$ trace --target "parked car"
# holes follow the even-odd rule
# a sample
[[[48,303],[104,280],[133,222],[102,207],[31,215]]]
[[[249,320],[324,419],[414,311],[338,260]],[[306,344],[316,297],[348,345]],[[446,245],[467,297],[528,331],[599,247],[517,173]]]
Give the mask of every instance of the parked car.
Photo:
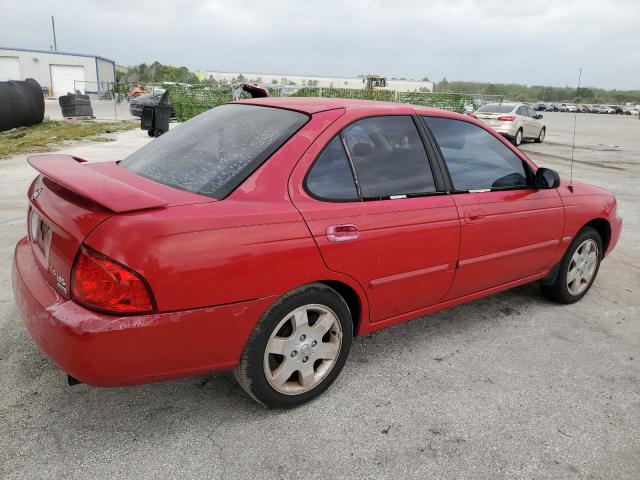
[[[566,112],[567,110],[567,105],[563,103],[558,106],[558,111],[562,112]]]
[[[524,139],[528,139],[533,140],[538,143],[542,143],[545,137],[546,129],[545,125],[540,120],[544,117],[540,114],[537,114],[532,108],[527,105],[518,103],[493,103],[485,105],[477,110],[472,116],[485,123],[499,133],[510,139],[514,145],[519,146]]]
[[[624,113],[622,107],[617,105],[608,105],[608,108],[613,109],[615,112],[615,114],[622,114]]]
[[[622,227],[614,196],[604,189],[560,179],[555,171],[539,167],[488,126],[465,115],[422,107],[357,100],[289,97],[245,100],[213,108],[159,137],[121,161],[94,163],[67,155],[32,156],[28,162],[41,173],[28,188],[27,236],[17,243],[13,267],[13,292],[27,330],[38,344],[75,381],[101,386],[130,385],[232,368],[241,387],[258,402],[273,407],[289,407],[310,400],[328,388],[344,366],[354,337],[526,283],[540,281],[544,294],[559,303],[575,303],[590,290],[602,259],[616,246]]]
[[[578,108],[576,105],[568,104],[567,106],[566,104],[565,111],[568,112],[576,113],[578,112]]]
[[[611,114],[615,114],[617,113],[615,109],[613,107],[607,106],[603,106],[602,108],[602,112],[600,113]]]
[[[546,107],[545,111],[550,112],[555,112],[559,111],[558,106],[555,104],[548,104]]]
[[[631,109],[629,113],[631,114],[629,115],[638,115],[640,114],[640,110],[636,108],[632,109]]]
[[[131,115],[141,117],[144,106],[153,106],[158,105],[165,91],[164,89],[156,89],[154,92],[142,95],[139,96],[130,100],[129,108]],[[175,111],[172,106],[170,114],[171,118],[175,118]],[[169,97],[169,104],[171,103]]]
[[[545,111],[546,107],[546,104],[542,103],[538,103],[532,108],[536,111]]]
[[[582,104],[577,106],[577,109],[579,113],[584,113],[588,112],[588,107],[586,105],[582,105]]]

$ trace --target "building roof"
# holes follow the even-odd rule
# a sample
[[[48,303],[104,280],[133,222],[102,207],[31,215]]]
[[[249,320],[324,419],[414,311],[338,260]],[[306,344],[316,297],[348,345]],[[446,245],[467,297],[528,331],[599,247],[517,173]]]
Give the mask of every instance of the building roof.
[[[116,64],[115,61],[101,56],[92,54],[79,53],[56,51],[46,50],[30,49],[0,46],[0,50],[9,50],[27,52],[40,53],[62,55],[76,56],[83,57],[87,57],[99,59]]]
[[[201,73],[208,74],[236,74],[262,76],[277,76],[285,78],[292,77],[304,77],[313,79],[318,78],[329,80],[333,80],[337,79],[344,80],[355,80],[362,81],[366,80],[367,76],[361,76],[355,77],[351,76],[329,75],[321,75],[297,73],[291,73],[287,74],[279,73],[234,71],[210,70],[205,70]],[[416,79],[404,79],[388,77],[381,75],[373,74],[369,77],[385,78],[389,81],[403,81],[421,83],[433,83],[435,82]]]

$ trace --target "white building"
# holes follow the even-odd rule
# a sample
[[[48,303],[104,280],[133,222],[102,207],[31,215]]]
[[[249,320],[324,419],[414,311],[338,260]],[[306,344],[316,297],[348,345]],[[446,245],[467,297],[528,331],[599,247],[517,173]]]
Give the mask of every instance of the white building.
[[[364,78],[333,77],[325,76],[297,75],[252,73],[246,72],[232,72],[208,71],[204,73],[203,77],[207,79],[213,79],[219,82],[223,81],[230,82],[235,81],[241,74],[247,82],[254,83],[287,85],[292,83],[299,87],[309,86],[313,86],[325,88],[341,88],[362,89],[366,87],[366,82]],[[422,91],[427,92],[433,92],[433,82],[427,81],[403,80],[397,80],[387,79],[386,85],[385,89],[406,92]]]
[[[47,88],[50,96],[60,96],[78,89],[84,93],[100,93],[110,88],[109,84],[115,82],[115,62],[100,56],[56,51],[30,50],[15,48],[0,47],[0,81],[34,79],[39,82],[43,89]]]

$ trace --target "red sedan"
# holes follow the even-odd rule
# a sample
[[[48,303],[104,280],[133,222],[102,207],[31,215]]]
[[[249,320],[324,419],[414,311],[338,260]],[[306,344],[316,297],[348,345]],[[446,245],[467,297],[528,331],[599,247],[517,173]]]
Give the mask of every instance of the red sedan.
[[[353,337],[537,280],[548,297],[562,303],[572,303],[584,296],[594,282],[600,262],[614,247],[622,230],[615,197],[604,189],[560,180],[556,172],[537,166],[497,134],[468,116],[408,105],[332,99],[263,98],[219,106],[175,128],[119,162],[93,163],[60,154],[32,157],[28,162],[41,173],[29,187],[28,235],[16,246],[13,273],[14,296],[32,338],[72,379],[100,386],[130,385],[232,368],[242,388],[261,404],[277,407],[293,406],[319,395],[332,383],[345,363]]]

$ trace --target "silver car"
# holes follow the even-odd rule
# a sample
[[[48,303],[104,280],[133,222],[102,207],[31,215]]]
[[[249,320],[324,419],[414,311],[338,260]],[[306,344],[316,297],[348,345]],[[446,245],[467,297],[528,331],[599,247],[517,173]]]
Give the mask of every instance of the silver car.
[[[523,139],[531,139],[538,143],[543,142],[546,134],[546,127],[544,123],[539,121],[544,117],[527,105],[519,103],[490,103],[479,108],[472,116],[486,124],[499,133],[510,139],[514,145],[518,146],[522,143]]]

